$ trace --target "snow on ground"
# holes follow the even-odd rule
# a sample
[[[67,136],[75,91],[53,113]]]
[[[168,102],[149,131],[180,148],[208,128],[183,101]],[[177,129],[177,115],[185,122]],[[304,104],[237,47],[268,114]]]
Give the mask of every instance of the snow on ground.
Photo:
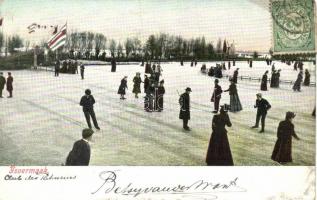
[[[0,99],[0,165],[59,165],[64,161],[74,142],[81,137],[81,130],[87,126],[79,102],[86,88],[90,88],[96,100],[95,110],[101,131],[95,132],[91,146],[92,152],[90,165],[205,165],[204,161],[211,133],[211,121],[213,116],[210,98],[212,94],[214,79],[200,73],[201,62],[194,68],[188,62],[182,67],[177,63],[162,63],[166,92],[164,99],[164,106],[165,110],[161,113],[146,113],[143,109],[143,98],[135,99],[131,91],[133,87],[132,79],[136,72],[142,72],[142,78],[144,73],[144,68],[137,65],[118,65],[116,73],[110,73],[110,66],[86,66],[85,80],[81,80],[79,75],[61,74],[57,79],[52,72],[40,71],[13,71],[14,83],[14,99]],[[294,111],[297,115],[294,121],[295,129],[301,141],[293,140],[293,165],[315,165],[315,119],[310,115],[315,105],[315,87],[303,87],[301,93],[293,92],[291,84],[281,84],[279,89],[270,89],[262,94],[273,105],[267,116],[265,134],[259,134],[258,130],[250,129],[255,122],[256,111],[253,107],[256,93],[260,92],[260,83],[256,81],[238,80],[238,90],[243,109],[240,113],[229,113],[233,126],[227,130],[235,165],[279,165],[269,159],[271,155],[276,139],[276,132],[279,121],[284,119],[286,111]],[[192,87],[191,100],[191,118],[189,125],[193,131],[187,132],[182,130],[182,121],[178,119],[179,109],[177,91],[183,92],[186,87]],[[237,62],[235,66],[240,68],[239,75],[261,77],[265,70],[270,70],[272,66],[266,66],[265,62],[254,62],[251,70],[245,62]],[[298,72],[294,71],[292,66],[276,62],[276,69],[282,68],[281,80],[295,80]],[[120,81],[124,75],[128,76],[128,84],[129,90],[125,101],[120,100],[117,91]],[[310,80],[315,82],[315,67],[311,64],[305,63],[304,68],[309,68],[312,76]],[[224,78],[219,81],[223,89],[227,89],[229,85],[228,79]],[[221,104],[229,103],[229,96],[226,92],[221,100]],[[232,75],[234,67],[225,73]],[[208,68],[216,63],[206,63]]]

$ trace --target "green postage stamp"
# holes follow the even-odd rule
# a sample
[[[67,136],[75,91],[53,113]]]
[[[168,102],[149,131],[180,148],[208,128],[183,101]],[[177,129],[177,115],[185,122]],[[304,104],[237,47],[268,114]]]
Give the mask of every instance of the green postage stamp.
[[[315,51],[315,24],[314,4],[312,0],[271,0],[271,8],[273,23],[273,33],[274,53],[300,53],[311,52]]]

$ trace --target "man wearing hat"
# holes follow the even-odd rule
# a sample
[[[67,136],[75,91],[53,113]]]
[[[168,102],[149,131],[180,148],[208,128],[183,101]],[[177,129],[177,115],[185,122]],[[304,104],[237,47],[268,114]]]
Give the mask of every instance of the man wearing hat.
[[[89,165],[91,152],[90,148],[89,141],[91,141],[92,136],[94,132],[90,129],[84,129],[82,132],[82,139],[79,140],[75,142],[72,149],[69,153],[66,160],[66,165],[69,166],[87,166]]]
[[[192,92],[191,88],[187,87],[185,91],[186,92],[182,94],[179,99],[179,103],[181,107],[180,110],[179,118],[183,120],[183,127],[186,131],[190,131],[190,128],[188,126],[188,120],[190,120],[190,92]]]
[[[256,94],[257,97],[256,104],[254,107],[254,108],[257,108],[256,124],[252,127],[250,128],[258,128],[259,126],[259,122],[261,117],[261,125],[262,125],[260,133],[262,133],[264,132],[265,124],[265,120],[267,113],[267,112],[271,107],[271,106],[267,100],[263,98],[261,93]]]
[[[3,77],[3,72],[0,72],[0,98],[3,98],[2,93],[3,90],[6,83],[6,80],[4,76]]]
[[[212,94],[211,102],[214,102],[214,109],[213,113],[218,113],[219,107],[219,103],[221,98],[222,90],[221,86],[219,84],[218,86],[219,80],[217,79],[215,79],[215,85],[213,95]]]
[[[95,127],[97,130],[101,130],[100,129],[97,122],[93,106],[95,104],[95,100],[93,96],[91,95],[91,91],[90,89],[86,89],[85,91],[85,95],[81,98],[80,104],[83,108],[83,110],[88,126],[90,129],[92,128],[90,120],[90,115],[92,119]]]

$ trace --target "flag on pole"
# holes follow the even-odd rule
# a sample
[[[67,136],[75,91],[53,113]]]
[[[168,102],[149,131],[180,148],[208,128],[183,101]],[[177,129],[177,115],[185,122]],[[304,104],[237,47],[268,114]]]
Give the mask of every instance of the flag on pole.
[[[3,22],[3,17],[1,17],[0,20],[0,26],[2,26]]]
[[[53,51],[54,51],[65,44],[66,42],[67,26],[67,24],[65,24],[60,30],[60,31],[56,33],[56,34],[52,36],[48,42],[48,47]]]

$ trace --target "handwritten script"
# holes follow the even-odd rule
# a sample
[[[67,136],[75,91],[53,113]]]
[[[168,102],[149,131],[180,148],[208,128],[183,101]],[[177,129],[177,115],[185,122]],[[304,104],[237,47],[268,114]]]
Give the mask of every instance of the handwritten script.
[[[189,184],[179,184],[167,186],[137,186],[131,182],[123,186],[118,184],[118,174],[114,171],[103,171],[98,175],[102,183],[90,194],[94,195],[98,193],[102,192],[106,194],[112,194],[128,196],[135,197],[139,197],[143,195],[182,195],[183,198],[188,198],[190,199],[195,197],[195,199],[201,198],[202,199],[208,199],[210,200],[219,198],[216,194],[222,193],[246,192],[247,190],[239,186],[238,181],[238,177],[235,177],[226,183],[216,182],[211,182],[204,180],[197,180]],[[204,197],[208,196],[208,198]]]

